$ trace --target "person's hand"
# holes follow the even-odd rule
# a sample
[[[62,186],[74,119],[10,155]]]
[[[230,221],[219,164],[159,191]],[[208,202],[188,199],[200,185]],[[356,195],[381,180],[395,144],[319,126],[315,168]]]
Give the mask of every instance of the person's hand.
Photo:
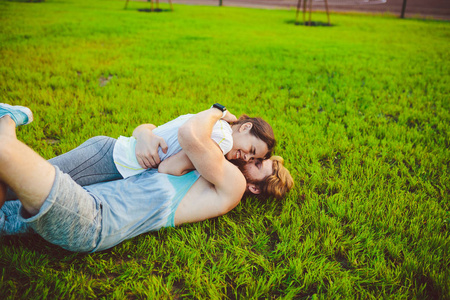
[[[236,116],[232,114],[232,113],[227,110],[226,112],[227,112],[225,116],[221,119],[227,122],[230,123],[237,121],[237,120]]]
[[[145,131],[136,136],[136,158],[138,162],[141,167],[146,169],[153,168],[157,168],[161,161],[158,152],[159,146],[165,154],[167,153],[168,147],[164,139],[161,137],[154,134],[150,131]]]

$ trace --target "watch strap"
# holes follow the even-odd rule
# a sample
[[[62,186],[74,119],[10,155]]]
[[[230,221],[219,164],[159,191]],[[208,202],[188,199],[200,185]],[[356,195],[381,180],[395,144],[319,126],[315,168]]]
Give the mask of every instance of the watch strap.
[[[224,118],[227,112],[227,111],[226,107],[218,103],[214,103],[216,104],[213,104],[211,108],[215,108],[221,110],[222,112],[222,118]]]

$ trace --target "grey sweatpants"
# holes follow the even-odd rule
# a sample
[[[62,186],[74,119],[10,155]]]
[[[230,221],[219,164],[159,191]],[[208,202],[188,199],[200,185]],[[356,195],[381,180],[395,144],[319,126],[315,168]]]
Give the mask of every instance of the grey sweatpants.
[[[78,184],[82,186],[90,185],[96,183],[120,179],[124,178],[120,174],[115,166],[113,159],[113,151],[116,139],[104,136],[97,136],[88,140],[76,148],[64,154],[49,160],[50,163],[58,167],[62,172],[67,174]],[[0,236],[33,232],[30,227],[19,219],[19,209],[21,205],[15,194],[10,190],[7,191],[7,200],[0,210]]]

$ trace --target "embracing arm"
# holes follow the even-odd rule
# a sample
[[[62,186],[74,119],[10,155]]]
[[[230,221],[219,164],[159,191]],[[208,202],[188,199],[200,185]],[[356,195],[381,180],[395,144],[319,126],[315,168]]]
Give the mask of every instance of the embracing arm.
[[[160,158],[158,152],[158,148],[161,147],[163,152],[166,154],[168,147],[164,139],[154,134],[152,130],[156,128],[156,126],[152,124],[142,124],[134,129],[133,135],[136,139],[136,158],[141,167],[148,169],[149,168],[157,168],[160,162]]]
[[[224,211],[228,211],[238,204],[246,188],[246,181],[239,169],[226,160],[221,151],[211,138],[211,134],[213,126],[222,116],[222,112],[216,108],[212,108],[197,114],[187,121],[178,131],[178,139],[181,146],[193,164],[196,170],[209,182],[214,185],[218,197],[222,205]]]

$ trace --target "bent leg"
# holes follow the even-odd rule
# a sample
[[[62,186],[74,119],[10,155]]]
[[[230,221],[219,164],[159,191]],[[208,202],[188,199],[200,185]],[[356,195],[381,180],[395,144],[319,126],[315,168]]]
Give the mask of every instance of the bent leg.
[[[74,251],[91,251],[98,241],[100,224],[99,220],[99,203],[93,199],[88,192],[74,182],[68,175],[64,174],[27,146],[18,140],[11,133],[15,133],[15,123],[8,116],[0,118],[0,179],[1,187],[7,185],[15,191],[20,201],[7,201],[0,210],[0,236],[7,234],[29,233],[35,230],[48,241]],[[65,204],[60,202],[65,200]],[[70,223],[66,222],[70,219]]]
[[[0,180],[10,187],[16,194],[22,203],[25,209],[32,215],[36,214],[49,194],[55,178],[55,167],[52,165],[26,145],[16,139],[2,133],[2,125],[0,125],[0,139],[2,142],[0,145],[0,164],[3,168],[0,168]],[[1,117],[0,121],[6,119]]]
[[[76,148],[68,152],[49,160],[51,164],[56,166],[63,172],[69,175],[79,185],[84,186],[107,181],[115,180],[123,178],[118,171],[114,163],[113,156],[113,152],[116,139],[104,136],[98,136],[91,138]],[[14,200],[19,198],[9,188],[6,196],[6,200]]]
[[[113,156],[113,152],[116,139],[105,136],[98,136],[91,138],[76,148],[66,153],[51,159],[48,161],[53,165],[58,166],[61,171],[69,175],[78,184],[82,186],[90,185],[96,183],[120,179],[123,178],[118,171],[114,163]]]
[[[30,233],[34,231],[29,226],[19,219],[19,215],[18,212],[21,205],[20,201],[9,201],[6,203],[4,202],[7,188],[6,184],[0,180],[0,236],[17,234]],[[16,133],[15,129],[16,125],[14,121],[8,116],[2,116],[0,119],[0,140],[9,139],[16,140]]]

